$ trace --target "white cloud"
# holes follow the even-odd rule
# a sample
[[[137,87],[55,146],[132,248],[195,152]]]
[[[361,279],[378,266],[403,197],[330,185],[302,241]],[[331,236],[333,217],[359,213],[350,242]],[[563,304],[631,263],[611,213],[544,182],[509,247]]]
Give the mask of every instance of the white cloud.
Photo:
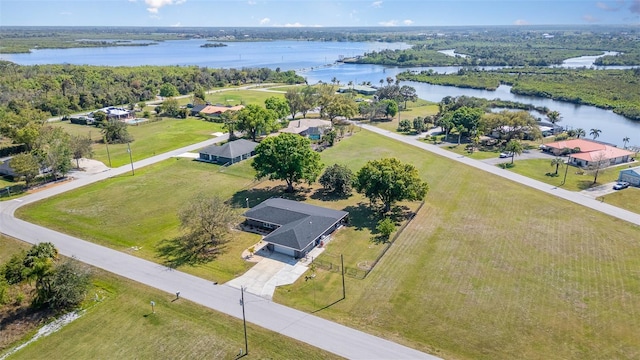
[[[389,21],[384,21],[377,23],[381,26],[389,27],[396,26],[397,26],[398,22],[397,20],[391,20]]]
[[[588,15],[585,15],[581,18],[586,22],[591,23],[595,23],[599,21],[600,20],[596,18],[591,15],[587,14]]]
[[[178,22],[169,26],[172,27],[179,27],[183,26],[181,24],[181,22]]]
[[[183,3],[187,1],[185,0],[145,0],[145,4],[148,6],[147,9],[150,13],[155,14],[157,14],[160,8],[170,5],[178,5]]]
[[[407,26],[409,26],[413,24],[414,22],[413,20],[407,19],[403,21],[403,24]]]
[[[381,8],[382,6],[383,1],[374,1],[371,5],[372,7],[377,8]]]
[[[246,3],[249,5],[255,5],[258,3],[255,1],[250,0]]]
[[[282,25],[285,27],[304,27],[304,25],[298,22],[294,22],[296,23],[289,23]]]
[[[514,20],[514,25],[530,25],[530,24],[527,20],[519,19],[515,21]]]
[[[262,25],[266,25],[267,24],[271,21],[270,18],[266,17],[262,19],[261,19],[259,23]]]

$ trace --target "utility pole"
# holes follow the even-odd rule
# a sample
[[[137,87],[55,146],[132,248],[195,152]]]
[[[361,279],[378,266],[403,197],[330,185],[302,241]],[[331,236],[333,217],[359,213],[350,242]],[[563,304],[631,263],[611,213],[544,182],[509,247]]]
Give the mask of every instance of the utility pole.
[[[561,186],[565,184],[568,171],[569,163],[567,159],[565,172],[564,176]]]
[[[244,356],[248,355],[248,344],[247,335],[246,322],[245,311],[244,292],[244,288],[245,287],[241,286],[241,300],[240,300],[242,307],[243,322],[244,332],[245,348],[245,352]]]
[[[341,254],[341,267],[342,279],[343,295],[343,299],[346,299],[346,295],[345,280],[345,272],[344,267],[343,254]]]
[[[130,160],[132,172],[132,176],[136,175],[135,174],[134,167],[132,159],[132,154],[130,146],[130,142],[127,143],[128,147],[128,150],[127,150],[130,156]]]
[[[107,156],[108,154],[109,167],[112,167],[110,156],[109,147],[108,149],[108,144],[106,136],[104,136],[103,139],[106,146]]]

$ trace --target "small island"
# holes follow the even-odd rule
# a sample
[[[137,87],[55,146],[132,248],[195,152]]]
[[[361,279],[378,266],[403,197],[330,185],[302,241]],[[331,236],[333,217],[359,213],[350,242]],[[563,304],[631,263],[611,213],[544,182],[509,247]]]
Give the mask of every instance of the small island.
[[[229,46],[223,43],[207,43],[202,45],[199,47],[206,48],[213,48],[224,47]]]

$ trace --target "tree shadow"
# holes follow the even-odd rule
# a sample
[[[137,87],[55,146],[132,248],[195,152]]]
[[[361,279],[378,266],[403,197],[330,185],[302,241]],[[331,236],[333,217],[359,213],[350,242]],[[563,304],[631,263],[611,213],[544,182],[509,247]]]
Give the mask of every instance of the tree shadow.
[[[602,184],[596,183],[594,184],[592,180],[579,180],[577,186],[580,190],[587,190],[593,187],[595,187],[600,185]]]
[[[380,212],[368,205],[360,201],[356,206],[348,206],[343,210],[349,212],[349,226],[351,226],[358,230],[368,229],[372,232],[376,231],[377,221],[379,220],[379,216]]]
[[[337,194],[333,192],[327,191],[323,188],[319,188],[314,191],[310,196],[311,199],[323,201],[335,201],[347,199],[352,196],[352,193],[346,194]]]
[[[162,240],[156,247],[158,256],[163,260],[163,264],[170,268],[177,268],[184,265],[195,266],[209,262],[215,259],[224,252],[226,248],[225,243],[227,242],[217,244],[213,249],[206,250],[199,248],[195,248],[188,243],[184,241],[184,237],[174,237],[176,238]]]
[[[243,208],[253,207],[270,198],[278,197],[298,201],[302,201],[306,200],[307,196],[311,191],[311,188],[301,187],[295,188],[293,193],[286,193],[286,185],[279,185],[274,187],[256,188],[242,190],[233,194],[231,199],[227,202],[234,206]]]

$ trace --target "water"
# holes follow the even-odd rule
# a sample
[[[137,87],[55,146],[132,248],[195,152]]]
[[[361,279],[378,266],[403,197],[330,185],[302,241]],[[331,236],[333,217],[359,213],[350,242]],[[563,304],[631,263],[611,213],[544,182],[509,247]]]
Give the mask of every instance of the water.
[[[340,56],[351,57],[375,50],[409,48],[408,44],[400,43],[317,42],[297,41],[250,42],[226,43],[228,47],[212,48],[200,48],[205,40],[164,41],[152,46],[33,50],[32,54],[1,54],[0,59],[12,61],[24,65],[61,63],[118,66],[159,65],[194,65],[216,68],[266,67],[274,69],[279,67],[283,70],[295,70],[312,85],[320,81],[329,82],[334,78],[340,80],[341,84],[369,82],[378,87],[381,79],[385,85],[387,77],[394,78],[398,73],[408,70],[415,71],[432,70],[438,73],[454,73],[462,68],[457,66],[400,68],[377,65],[363,65],[334,63]],[[500,86],[496,91],[478,90],[434,85],[412,82],[402,82],[416,88],[418,97],[438,103],[444,96],[471,96],[488,99],[498,98],[541,106],[560,112],[563,118],[559,124],[569,128],[583,128],[588,133],[591,128],[597,128],[602,130],[599,140],[621,145],[624,137],[631,137],[631,144],[640,144],[640,122],[632,121],[607,110],[546,99],[512,94],[509,86]],[[597,56],[588,56],[565,60],[564,67],[591,67]],[[482,67],[488,71],[499,67]]]

